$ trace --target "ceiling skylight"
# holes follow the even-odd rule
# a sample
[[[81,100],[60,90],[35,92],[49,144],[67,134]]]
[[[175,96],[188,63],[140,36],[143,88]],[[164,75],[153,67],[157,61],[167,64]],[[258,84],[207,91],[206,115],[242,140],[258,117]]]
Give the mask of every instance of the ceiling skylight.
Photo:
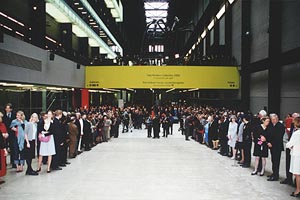
[[[149,27],[149,30],[152,31],[162,31],[161,28],[164,29],[165,27],[165,23],[167,22],[168,10],[169,6],[169,2],[167,1],[164,2],[160,1],[145,1],[144,4],[145,11],[146,21],[147,24],[152,23]],[[160,26],[157,25],[159,24]]]

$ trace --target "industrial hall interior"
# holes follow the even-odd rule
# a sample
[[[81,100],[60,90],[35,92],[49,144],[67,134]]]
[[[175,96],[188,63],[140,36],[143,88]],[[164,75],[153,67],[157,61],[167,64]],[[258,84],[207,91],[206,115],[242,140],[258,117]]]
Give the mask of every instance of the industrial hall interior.
[[[100,200],[249,200],[281,200],[300,199],[300,0],[0,0],[0,200]]]

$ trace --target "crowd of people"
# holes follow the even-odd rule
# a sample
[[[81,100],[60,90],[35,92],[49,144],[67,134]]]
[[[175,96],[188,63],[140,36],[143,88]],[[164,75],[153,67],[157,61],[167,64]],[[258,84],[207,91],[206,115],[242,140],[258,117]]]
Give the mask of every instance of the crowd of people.
[[[67,159],[73,159],[84,151],[90,151],[91,148],[102,142],[108,142],[112,136],[117,138],[119,134],[119,127],[121,120],[118,111],[109,107],[100,107],[96,110],[94,109],[88,110],[80,109],[72,113],[60,110],[37,113],[33,113],[27,121],[23,111],[14,112],[11,104],[9,102],[5,107],[4,113],[0,112],[0,148],[1,150],[0,177],[5,175],[6,171],[6,158],[9,154],[10,160],[10,165],[15,168],[17,173],[23,172],[25,163],[27,166],[25,174],[35,176],[41,172],[43,164],[47,165],[47,174],[54,170],[60,170],[70,164]],[[38,157],[38,163],[35,169],[32,165],[32,160]],[[1,179],[0,184],[5,183]]]
[[[268,114],[264,109],[255,115],[249,112],[242,112],[225,108],[217,108],[206,106],[193,107],[183,106],[155,106],[150,109],[140,106],[135,106],[123,108],[108,106],[91,107],[90,109],[77,109],[72,113],[60,110],[44,112],[39,114],[33,113],[27,121],[22,111],[14,112],[11,104],[6,104],[4,113],[0,113],[0,146],[1,152],[0,177],[5,174],[6,155],[10,154],[10,163],[17,173],[22,172],[25,164],[27,164],[26,175],[36,176],[41,172],[43,164],[47,164],[47,174],[54,170],[60,170],[69,164],[68,160],[76,157],[84,151],[88,151],[99,143],[108,142],[112,137],[119,138],[119,126],[122,125],[122,133],[130,132],[134,129],[142,129],[142,124],[145,124],[149,138],[159,139],[162,128],[162,138],[173,134],[173,123],[180,123],[180,130],[186,141],[194,140],[237,162],[244,168],[250,168],[252,153],[255,158],[254,170],[251,175],[265,176],[266,160],[270,153],[272,164],[272,174],[268,176],[268,181],[278,181],[281,156],[284,146],[283,138],[285,134],[289,137],[286,146],[286,179],[279,183],[295,185],[296,189],[290,196],[300,197],[300,113],[289,114],[284,121],[280,121],[278,115],[274,113]],[[38,164],[35,170],[32,166],[32,160],[36,158],[36,153],[38,157]]]
[[[284,151],[284,136],[287,135],[288,139],[286,146],[286,179],[279,183],[296,186],[296,190],[290,195],[294,197],[300,197],[300,126],[300,113],[289,114],[284,121],[280,121],[278,115],[274,113],[267,114],[266,110],[262,110],[257,114],[240,112],[224,108],[202,107],[189,107],[183,106],[181,107],[160,107],[154,108],[152,114],[146,119],[146,126],[148,130],[148,137],[151,137],[151,131],[154,130],[153,138],[159,138],[160,126],[163,130],[163,137],[167,137],[170,132],[173,128],[174,118],[179,119],[180,125],[180,130],[186,141],[190,141],[190,138],[214,150],[217,150],[220,155],[229,157],[230,159],[235,160],[244,168],[250,168],[252,154],[255,158],[255,162],[254,169],[251,175],[265,176],[266,158],[268,158],[270,153],[272,165],[272,173],[268,177],[268,181],[279,181],[279,171],[282,151]],[[295,181],[293,179],[294,175]]]

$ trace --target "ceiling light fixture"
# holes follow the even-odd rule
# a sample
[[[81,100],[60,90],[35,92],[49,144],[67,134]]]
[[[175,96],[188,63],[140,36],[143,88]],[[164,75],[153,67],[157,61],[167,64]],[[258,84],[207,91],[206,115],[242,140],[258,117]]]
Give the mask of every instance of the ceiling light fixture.
[[[1,12],[0,11],[0,15],[10,20],[10,21],[14,21],[13,22],[18,24],[22,26],[26,26],[24,24],[13,18]]]
[[[220,19],[224,14],[226,10],[226,8],[225,3],[216,15],[217,19]]]
[[[199,90],[199,88],[196,88],[192,89],[187,90],[190,92],[191,91],[195,91]]]
[[[234,3],[235,0],[228,0],[230,4]]]
[[[205,29],[201,35],[201,38],[204,39],[206,35],[206,31]]]
[[[209,23],[208,28],[210,30],[213,28],[214,24],[214,19]]]
[[[168,93],[175,90],[175,88],[174,88],[167,90],[166,93]]]

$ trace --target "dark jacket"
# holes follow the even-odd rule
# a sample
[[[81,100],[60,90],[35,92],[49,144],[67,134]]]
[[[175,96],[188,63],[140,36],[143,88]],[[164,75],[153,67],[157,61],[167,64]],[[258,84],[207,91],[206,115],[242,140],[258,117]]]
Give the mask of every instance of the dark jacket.
[[[252,126],[250,123],[246,123],[248,124],[244,124],[243,138],[243,142],[246,142],[251,143],[252,141],[252,129],[253,131]]]
[[[91,123],[89,122],[85,119],[84,121],[83,119],[83,129],[84,137],[87,137],[91,135]]]
[[[65,143],[66,139],[66,127],[62,124],[61,120],[60,120],[56,118],[54,118],[52,127],[51,132],[53,133],[54,139],[56,145],[61,145],[59,144]]]
[[[227,137],[229,126],[229,121],[227,118],[226,121],[222,122],[219,127],[219,132],[220,138],[224,140],[225,139],[227,139]],[[216,123],[218,122],[214,122],[212,125],[212,127],[214,123],[218,124]]]
[[[196,118],[195,117],[194,126],[196,130],[198,134],[199,133],[202,131],[203,131],[204,128],[200,121]]]
[[[283,151],[284,149],[283,141],[283,137],[285,133],[285,129],[284,125],[279,122],[274,126],[271,122],[270,124],[268,128],[269,128],[269,141],[272,145],[271,151],[272,150],[276,150]]]
[[[16,113],[12,112],[11,115],[11,116],[12,117],[8,118],[6,113],[3,114],[3,119],[2,117],[3,123],[4,123],[9,134],[10,135],[14,133],[11,129],[10,127],[11,123],[16,117]]]
[[[5,149],[6,147],[3,136],[0,130],[0,149]]]

